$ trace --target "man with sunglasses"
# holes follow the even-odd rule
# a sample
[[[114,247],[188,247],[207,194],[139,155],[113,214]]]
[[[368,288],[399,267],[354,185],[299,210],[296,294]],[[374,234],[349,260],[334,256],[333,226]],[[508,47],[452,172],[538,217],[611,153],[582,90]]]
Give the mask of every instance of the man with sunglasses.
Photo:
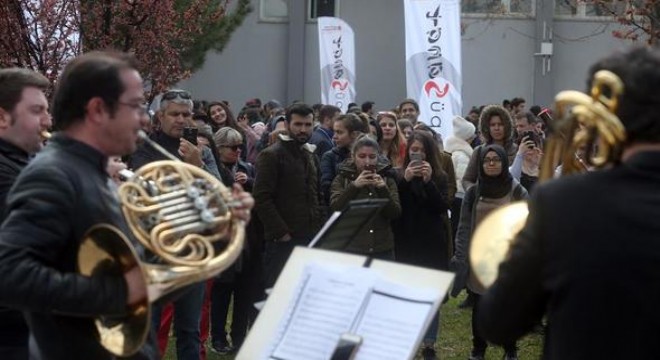
[[[220,180],[219,169],[209,148],[204,146],[198,146],[183,138],[185,128],[193,127],[193,100],[189,92],[182,90],[169,90],[161,96],[159,108],[156,114],[159,122],[159,128],[149,137],[172,154],[185,162],[203,168]],[[174,330],[176,338],[177,360],[198,360],[200,356],[200,334],[199,325],[204,294],[205,284],[201,282],[190,286],[187,292],[173,302],[174,308]],[[146,164],[161,160],[167,160],[165,156],[145,142],[131,157],[129,164],[131,168],[137,169]],[[158,306],[154,306],[152,317],[152,326],[156,329],[160,329],[162,308]],[[158,339],[165,343],[166,339]]]

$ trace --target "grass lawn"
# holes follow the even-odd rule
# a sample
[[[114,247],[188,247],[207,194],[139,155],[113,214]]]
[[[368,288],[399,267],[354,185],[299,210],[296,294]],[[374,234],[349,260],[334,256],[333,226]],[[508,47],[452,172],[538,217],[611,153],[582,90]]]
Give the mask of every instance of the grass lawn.
[[[441,314],[440,318],[441,326],[439,338],[436,347],[440,359],[459,359],[463,360],[467,359],[471,349],[471,329],[470,325],[471,313],[469,309],[464,310],[456,307],[464,299],[465,293],[464,293],[456,299],[452,299],[441,307]],[[519,358],[524,360],[529,359],[540,359],[542,348],[542,336],[538,335],[530,335],[518,342],[519,354]],[[503,355],[503,351],[499,348],[489,347],[486,355],[486,359],[501,359]],[[176,356],[174,350],[174,339],[171,339],[164,360],[176,360]],[[207,350],[207,360],[227,360],[234,359],[234,356],[220,356]]]

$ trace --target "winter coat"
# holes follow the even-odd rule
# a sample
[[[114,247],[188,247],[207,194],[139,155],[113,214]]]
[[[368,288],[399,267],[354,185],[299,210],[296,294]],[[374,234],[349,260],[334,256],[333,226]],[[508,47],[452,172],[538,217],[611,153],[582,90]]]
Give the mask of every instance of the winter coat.
[[[376,171],[386,182],[387,186],[383,188],[364,187],[359,188],[354,185],[354,181],[359,175],[355,164],[351,161],[347,161],[340,165],[339,172],[331,185],[331,200],[330,205],[332,210],[339,211],[345,208],[350,201],[371,198],[389,199],[388,203],[382,208],[378,214],[348,245],[344,250],[348,252],[362,254],[380,253],[393,250],[394,246],[394,237],[391,225],[391,221],[399,217],[401,213],[401,207],[396,182],[389,172],[390,164],[380,157]],[[333,248],[332,244],[327,244],[325,248]]]
[[[457,196],[461,198],[465,195],[465,190],[461,183],[473,152],[473,148],[466,141],[451,135],[445,142],[445,150],[451,154],[452,162],[453,163],[456,176]]]
[[[449,204],[447,200],[447,181],[445,176],[437,177],[425,183],[419,178],[415,178],[408,182],[401,176],[398,184],[398,188],[402,211],[401,217],[394,222],[395,245],[395,260],[410,264],[443,270],[447,270],[450,256],[450,237],[448,229],[449,224],[446,220]]]
[[[255,209],[264,226],[264,240],[271,241],[282,238],[286,234],[299,238],[310,238],[317,232],[320,227],[323,215],[320,203],[319,185],[320,175],[318,160],[313,153],[314,147],[307,144],[301,146],[295,141],[286,136],[280,136],[280,140],[263,150],[258,157],[256,167],[257,175],[255,181],[253,193],[255,200]]]

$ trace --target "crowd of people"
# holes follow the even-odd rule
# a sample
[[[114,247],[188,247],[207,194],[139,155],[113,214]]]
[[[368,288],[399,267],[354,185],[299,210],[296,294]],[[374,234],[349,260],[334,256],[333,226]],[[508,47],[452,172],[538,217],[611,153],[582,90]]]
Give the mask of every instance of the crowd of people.
[[[156,359],[165,352],[172,322],[178,360],[205,359],[207,350],[226,355],[239,350],[258,314],[253,304],[265,298],[265,290],[274,285],[295,245],[307,246],[331,212],[344,209],[354,199],[384,199],[385,205],[366,227],[345,245],[326,244],[321,247],[457,273],[451,296],[468,291],[465,307],[472,307],[472,351],[465,355],[472,360],[484,359],[489,340],[504,347],[506,359],[517,359],[516,339],[540,323],[553,284],[541,283],[543,269],[533,267],[534,273],[523,273],[526,266],[541,266],[545,255],[522,245],[514,251],[535,258],[537,263],[515,257],[504,269],[509,278],[499,280],[491,290],[483,288],[470,269],[468,251],[472,234],[487,214],[507,204],[532,197],[531,212],[537,215],[534,201],[559,202],[546,192],[536,192],[550,110],[516,97],[496,105],[473,107],[467,115],[452,118],[453,133],[445,139],[421,119],[418,104],[411,98],[377,112],[373,101],[350,105],[345,113],[333,105],[294,103],[285,105],[275,100],[250,99],[242,106],[218,99],[201,100],[182,88],[165,91],[150,104],[145,101],[142,81],[130,58],[118,54],[90,53],[71,61],[60,78],[50,106],[45,94],[50,85],[44,77],[27,69],[0,69],[0,200],[3,224],[0,230],[0,305],[0,358],[14,359],[64,359],[78,353],[94,359],[112,358],[97,343],[89,315],[117,315],[144,296],[137,285],[138,271],[127,271],[123,277],[88,278],[75,273],[75,250],[88,227],[101,221],[113,223],[127,231],[107,178],[121,185],[120,169],[136,169],[167,157],[147,143],[138,141],[137,130],[144,130],[151,140],[182,161],[201,168],[241,195],[246,210],[255,205],[246,230],[246,242],[240,258],[219,276],[191,286],[172,302],[155,304],[151,320],[154,338],[133,359]],[[625,75],[626,86],[654,71],[640,65],[640,75],[625,73],[625,61],[640,55],[642,64],[660,64],[658,54],[644,49],[599,65]],[[524,322],[504,311],[516,289],[536,275],[533,300],[520,292],[518,300],[531,310]],[[650,120],[637,127],[629,118],[633,112],[624,100],[624,124],[632,127],[628,140],[639,138],[657,147],[657,124]],[[424,359],[437,359],[440,314],[436,314],[424,337],[420,351]],[[551,223],[530,223],[523,234],[536,242],[533,231],[546,230],[560,220],[543,212]],[[553,358],[575,358],[571,352],[553,342]],[[44,131],[54,126],[58,131],[43,150]],[[594,191],[604,185],[599,183],[590,188],[580,182],[575,191]],[[637,239],[648,239],[649,226],[640,226]],[[645,203],[649,214],[657,214],[657,200]],[[637,158],[643,171],[658,164]],[[584,285],[587,290],[603,294],[595,285]],[[630,86],[630,97],[645,96]],[[554,317],[549,317],[547,331],[553,332]],[[506,335],[497,333],[499,323],[505,324]],[[639,180],[639,187],[658,188]],[[567,244],[579,253],[581,245]],[[563,274],[550,280],[561,283]],[[575,266],[571,259],[563,265]]]
[[[546,124],[537,115],[542,109],[537,106],[527,109],[524,99],[518,98],[495,105],[474,108],[465,118],[457,116],[453,119],[454,133],[447,140],[419,119],[419,107],[415,100],[406,99],[396,106],[377,112],[375,102],[367,101],[360,107],[353,103],[345,114],[333,105],[295,103],[285,106],[275,99],[262,104],[260,99],[250,99],[233,116],[235,106],[225,101],[196,100],[189,91],[174,89],[166,92],[152,104],[153,117],[144,129],[154,141],[186,162],[199,166],[213,174],[229,187],[238,182],[255,197],[255,215],[249,225],[245,250],[240,260],[220,276],[196,287],[163,309],[157,308],[152,325],[158,329],[160,352],[165,350],[172,318],[178,359],[196,359],[206,353],[204,344],[210,335],[210,350],[222,354],[232,353],[241,346],[257,314],[252,304],[264,298],[264,290],[274,285],[294,246],[306,246],[332,211],[340,211],[355,199],[383,199],[387,202],[376,217],[346,245],[322,244],[325,248],[449,271],[451,258],[458,267],[467,262],[465,252],[472,230],[488,212],[506,203],[526,198],[537,178]],[[145,143],[126,159],[128,167],[134,169],[163,157]],[[437,314],[424,339],[422,353],[426,359],[436,358],[435,344],[438,337],[438,318]],[[475,330],[475,359],[485,351],[485,342]],[[184,137],[184,128],[196,128],[196,142]],[[482,293],[467,282],[471,302]],[[514,344],[506,349],[508,358],[516,359],[516,349]],[[233,309],[231,325],[226,321],[230,305]]]

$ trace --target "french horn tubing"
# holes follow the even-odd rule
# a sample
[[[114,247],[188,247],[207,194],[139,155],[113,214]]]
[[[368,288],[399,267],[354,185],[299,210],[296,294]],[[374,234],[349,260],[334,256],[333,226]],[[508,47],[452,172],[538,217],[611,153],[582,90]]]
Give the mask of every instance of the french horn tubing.
[[[164,155],[173,160],[156,161],[140,168],[134,174],[124,173],[128,179],[117,189],[121,210],[130,230],[130,237],[111,224],[97,224],[88,231],[81,243],[78,255],[78,267],[81,274],[89,276],[120,276],[137,265],[143,273],[143,284],[148,295],[142,302],[132,307],[126,316],[116,317],[103,316],[95,319],[99,340],[108,351],[118,356],[130,356],[139,350],[146,340],[151,319],[151,304],[169,294],[188,285],[214,277],[230,266],[240,256],[245,236],[245,222],[232,215],[230,209],[241,204],[234,199],[230,190],[217,179],[201,168],[180,161],[166,151]],[[139,137],[160,151],[165,151],[142,132]],[[139,247],[133,246],[132,239],[139,243]],[[145,257],[140,250],[151,256]]]
[[[626,139],[625,129],[616,114],[619,96],[624,92],[623,83],[617,75],[607,70],[601,70],[594,74],[590,95],[576,91],[565,91],[558,93],[555,99],[555,105],[557,117],[553,134],[546,143],[540,169],[539,183],[553,178],[557,166],[562,165],[561,177],[577,173],[584,172],[590,167],[597,169],[606,167],[618,162],[622,152],[622,146]],[[483,219],[472,236],[469,254],[471,268],[480,284],[485,288],[490,287],[497,279],[499,264],[505,260],[515,237],[525,224],[529,212],[527,202],[516,202],[497,209]]]

